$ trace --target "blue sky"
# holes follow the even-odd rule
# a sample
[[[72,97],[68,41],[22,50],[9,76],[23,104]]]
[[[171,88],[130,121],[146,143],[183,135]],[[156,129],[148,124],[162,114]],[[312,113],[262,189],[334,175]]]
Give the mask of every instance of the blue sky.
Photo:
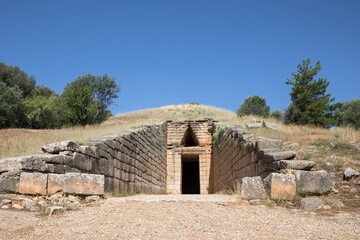
[[[310,58],[314,65],[319,59],[323,68],[318,76],[327,77],[330,82],[328,90],[339,102],[359,97],[360,87],[359,71],[360,67],[360,1],[315,1],[259,1],[213,1],[191,0],[153,1],[149,0],[115,1],[20,1],[0,0],[0,19],[1,23],[0,38],[0,61],[10,65],[16,65],[37,79],[37,84],[48,86],[60,94],[67,83],[73,81],[76,77],[90,72],[95,75],[106,73],[115,78],[122,89],[115,106],[110,107],[113,113],[118,113],[173,104],[189,103],[194,101],[235,111],[247,97],[256,94],[266,99],[272,110],[286,108],[290,101],[289,94],[291,87],[284,83],[303,59]]]

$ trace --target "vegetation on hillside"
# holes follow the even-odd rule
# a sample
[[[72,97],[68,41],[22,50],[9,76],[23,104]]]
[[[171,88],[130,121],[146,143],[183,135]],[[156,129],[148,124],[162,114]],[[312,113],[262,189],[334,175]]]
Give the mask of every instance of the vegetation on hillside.
[[[96,76],[87,73],[85,76],[80,76],[66,86],[63,93],[60,95],[56,94],[52,89],[42,86],[36,86],[36,80],[34,76],[29,76],[18,67],[8,66],[4,63],[0,63],[0,128],[25,128],[40,129],[59,128],[65,126],[71,126],[101,123],[110,117],[111,113],[107,108],[113,103],[113,99],[117,98],[121,88],[116,84],[115,79],[110,77],[107,74]]]
[[[268,117],[270,114],[270,107],[266,104],[266,100],[263,98],[257,95],[256,95],[246,98],[240,107],[237,111],[237,115],[240,117],[247,115],[254,115],[262,117]]]

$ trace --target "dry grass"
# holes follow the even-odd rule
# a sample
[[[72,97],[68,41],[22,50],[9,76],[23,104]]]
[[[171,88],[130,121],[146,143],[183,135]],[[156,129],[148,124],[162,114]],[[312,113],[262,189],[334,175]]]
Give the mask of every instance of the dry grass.
[[[210,106],[189,105],[175,105],[120,114],[109,119],[101,125],[81,127],[67,128],[56,130],[5,129],[0,129],[0,158],[25,155],[41,152],[42,145],[58,141],[66,140],[87,141],[104,136],[117,134],[142,125],[162,122],[170,119],[174,121],[191,120],[207,118],[212,118],[217,120],[223,125],[233,125],[245,128],[245,123],[253,119],[264,120],[258,117],[249,116],[238,118],[234,112]],[[360,142],[360,132],[349,128],[325,129],[307,126],[292,126],[284,125],[280,122],[274,119],[266,119],[265,121],[274,123],[278,126],[279,131],[266,128],[256,129],[250,130],[257,135],[282,140],[286,142],[297,142],[302,146],[306,146],[316,141],[333,141],[345,143]]]

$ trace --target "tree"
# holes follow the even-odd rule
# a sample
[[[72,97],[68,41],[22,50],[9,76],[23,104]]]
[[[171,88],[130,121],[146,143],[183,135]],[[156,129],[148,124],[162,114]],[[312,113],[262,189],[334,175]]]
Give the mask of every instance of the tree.
[[[291,118],[285,117],[286,121],[291,121],[287,123],[306,124],[313,124],[319,126],[328,127],[337,123],[333,116],[334,105],[329,104],[336,99],[331,97],[331,94],[325,92],[327,87],[328,87],[329,83],[327,79],[320,78],[317,80],[313,79],[322,68],[319,61],[316,63],[315,67],[312,66],[310,59],[307,59],[297,66],[298,70],[297,73],[292,72],[292,78],[287,78],[286,84],[292,85],[292,90],[290,93],[292,104],[290,109],[293,114]]]
[[[118,93],[120,92],[120,88],[116,83],[114,78],[110,78],[107,74],[103,75],[95,76],[89,73],[83,76],[80,76],[66,86],[62,95],[65,104],[68,109],[67,116],[67,120],[70,125],[75,125],[79,124],[82,125],[99,123],[111,116],[111,112],[107,108],[113,103],[113,99],[118,97]]]
[[[273,118],[274,118],[280,121],[283,121],[284,117],[283,112],[280,110],[274,110],[271,114],[270,116]]]
[[[26,119],[24,107],[22,101],[22,97],[23,93],[18,86],[11,87],[7,86],[4,82],[0,82],[0,128],[17,127],[22,127],[26,126]]]
[[[34,76],[29,76],[17,66],[9,66],[2,62],[0,64],[0,82],[4,82],[7,86],[11,87],[18,86],[19,88],[22,92],[24,97],[28,96],[32,91],[35,87],[35,85],[36,81]]]
[[[270,107],[266,105],[266,101],[265,99],[258,96],[259,95],[255,95],[245,99],[243,103],[237,111],[237,115],[241,117],[247,115],[255,115],[263,117],[268,117],[270,114]]]
[[[338,124],[341,126],[350,126],[356,129],[360,129],[360,99],[352,99],[352,100],[344,102],[334,111],[334,115],[337,120],[338,120]]]

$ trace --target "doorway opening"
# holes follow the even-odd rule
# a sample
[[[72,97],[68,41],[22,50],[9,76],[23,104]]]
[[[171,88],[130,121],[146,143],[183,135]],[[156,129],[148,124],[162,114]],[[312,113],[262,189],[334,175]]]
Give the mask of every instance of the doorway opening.
[[[199,166],[199,156],[197,155],[195,156],[182,156],[182,194],[200,194],[200,187]]]

